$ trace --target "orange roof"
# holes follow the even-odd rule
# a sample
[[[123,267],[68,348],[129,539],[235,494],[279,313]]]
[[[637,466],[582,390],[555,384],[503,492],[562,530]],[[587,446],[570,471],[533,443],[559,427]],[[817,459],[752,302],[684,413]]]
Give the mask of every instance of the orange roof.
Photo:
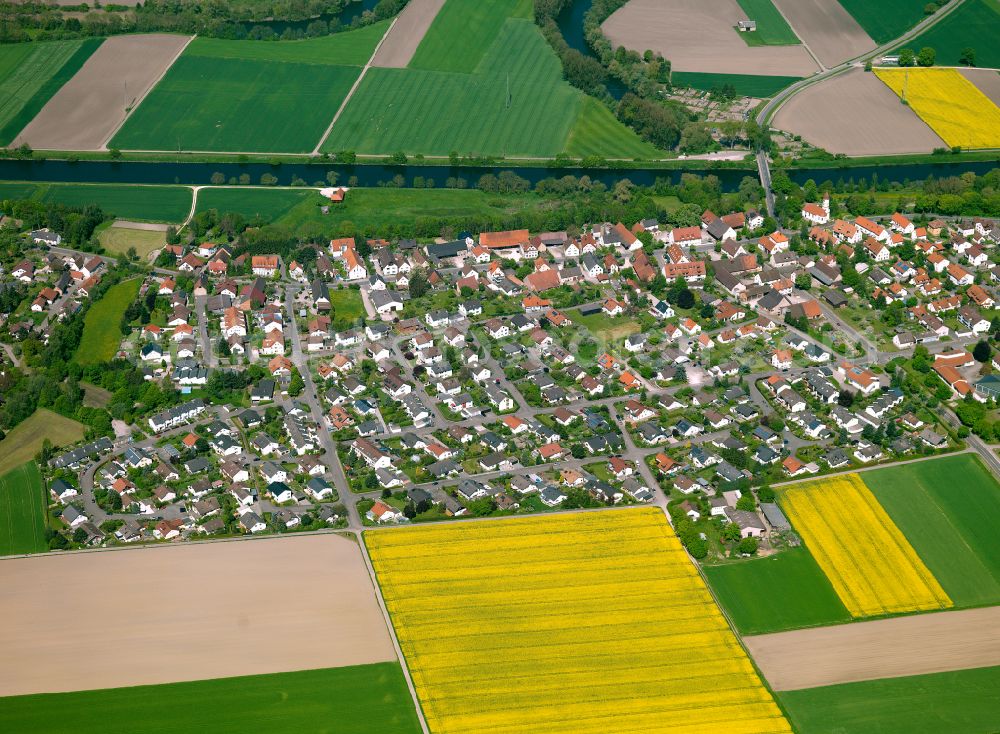
[[[487,248],[492,249],[512,248],[528,242],[530,238],[529,231],[525,229],[520,230],[516,230],[496,232],[482,232],[479,237],[480,245]]]

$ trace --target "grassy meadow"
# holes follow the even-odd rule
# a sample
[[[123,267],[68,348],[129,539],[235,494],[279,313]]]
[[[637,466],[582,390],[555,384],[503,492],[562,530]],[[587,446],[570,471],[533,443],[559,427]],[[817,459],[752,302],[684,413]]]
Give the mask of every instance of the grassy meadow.
[[[532,21],[514,17],[504,21],[470,74],[424,68],[390,69],[370,69],[322,148],[328,151],[348,149],[367,154],[385,154],[398,151],[443,156],[451,152],[526,157],[547,157],[565,151],[583,108],[585,96],[563,81],[561,63]],[[600,141],[587,140],[586,130],[580,134],[587,147],[606,157],[631,157],[642,143],[634,133],[615,121],[610,125],[606,115],[599,123],[608,127],[610,134]],[[469,62],[469,52],[457,52]],[[544,101],[545,113],[540,113],[539,102]]]
[[[120,321],[126,309],[136,297],[142,282],[139,277],[116,284],[108,289],[102,298],[91,306],[85,316],[83,335],[75,359],[82,364],[95,364],[113,359],[121,341]]]
[[[54,446],[65,446],[84,439],[85,428],[82,424],[41,407],[28,418],[9,431],[0,443],[0,474],[3,474],[31,460],[41,448],[44,440],[48,439]]]
[[[992,734],[1000,721],[1000,666],[933,674],[869,681],[778,693],[778,698],[800,734]]]
[[[204,188],[199,191],[196,212],[202,212],[214,209],[220,213],[231,212],[240,214],[248,218],[261,217],[269,221],[275,221],[296,206],[308,201],[318,209],[323,200],[314,189],[232,188]]]
[[[1000,68],[1000,0],[967,0],[966,2],[916,38],[905,44],[916,51],[926,46],[936,48],[936,64],[944,66],[957,66],[963,50],[968,46],[976,50],[976,66],[987,68]],[[881,14],[882,2],[872,6],[872,12]]]
[[[800,547],[782,551],[774,555],[719,565],[705,565],[703,569],[710,585],[721,604],[742,634],[760,634],[813,626],[819,626],[851,621],[851,616],[837,595],[833,587],[807,549]]]
[[[898,37],[921,21],[925,16],[924,9],[927,4],[924,0],[879,0],[875,2],[868,0],[839,0],[840,3],[874,41],[879,44],[886,43]]]
[[[304,153],[313,150],[383,34],[386,25],[378,25],[321,38],[296,41],[233,41],[200,37],[190,45],[115,136],[113,146],[126,149]]]
[[[963,454],[863,473],[861,477],[957,606],[973,606],[1000,603],[1000,537],[997,533],[997,523],[1000,518],[1000,486],[974,455]]]
[[[50,202],[82,207],[92,204],[100,205],[105,212],[122,219],[156,222],[180,223],[187,217],[191,203],[191,188],[184,186],[110,184],[52,183],[25,183],[0,183],[0,199],[32,199],[43,202]]]
[[[78,70],[104,40],[99,38],[32,43],[20,43],[0,46],[0,146],[9,144],[53,96]]]
[[[654,159],[663,157],[663,152],[633,134],[623,136],[621,124],[609,108],[595,98],[584,96],[575,121],[571,129],[565,152],[572,156],[583,157],[591,155],[605,155],[608,148],[608,140],[616,140],[615,156],[622,158]]]
[[[740,37],[750,46],[778,45],[799,45],[800,41],[781,13],[777,9],[771,0],[736,0],[748,18],[756,20],[757,24],[757,31],[751,32],[739,33]]]
[[[330,290],[331,315],[334,329],[343,330],[357,325],[359,321],[365,314],[364,304],[359,290],[348,288]]]
[[[0,555],[42,552],[48,548],[44,535],[47,504],[45,492],[37,465],[33,461],[29,461],[0,476]]]
[[[301,732],[376,732],[380,734],[419,734],[420,726],[399,663],[377,664],[148,686],[0,698],[0,730],[52,734],[68,731],[66,722],[71,721],[73,734],[103,734],[112,721],[126,722],[130,734],[162,734],[179,731],[236,734],[251,731],[266,734],[297,734]]]
[[[98,237],[102,246],[107,252],[117,255],[124,255],[130,248],[134,248],[141,259],[145,259],[150,253],[164,246],[166,239],[166,233],[162,231],[144,230],[114,226],[106,228],[99,232]]]

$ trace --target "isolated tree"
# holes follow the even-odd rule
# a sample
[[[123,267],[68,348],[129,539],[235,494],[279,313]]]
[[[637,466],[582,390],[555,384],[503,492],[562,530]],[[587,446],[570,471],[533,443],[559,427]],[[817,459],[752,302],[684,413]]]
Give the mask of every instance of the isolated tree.
[[[757,539],[752,537],[747,537],[740,541],[737,546],[737,551],[742,555],[751,555],[756,554],[759,546],[759,543]]]
[[[973,350],[973,356],[975,360],[981,363],[986,363],[991,358],[992,350],[987,341],[981,339],[975,346]]]
[[[973,47],[965,47],[961,52],[959,56],[959,64],[972,67],[976,66],[976,49]]]
[[[915,55],[913,50],[909,48],[902,48],[899,52],[899,58],[898,63],[900,67],[913,67],[915,60]]]
[[[923,47],[918,54],[916,60],[918,65],[922,67],[930,67],[934,65],[936,60],[936,50],[932,47]]]

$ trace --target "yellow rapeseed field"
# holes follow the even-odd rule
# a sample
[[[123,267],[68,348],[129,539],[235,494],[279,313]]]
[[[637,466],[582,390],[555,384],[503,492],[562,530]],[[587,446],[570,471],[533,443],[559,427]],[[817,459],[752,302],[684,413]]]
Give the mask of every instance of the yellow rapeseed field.
[[[796,484],[783,493],[783,504],[793,525],[800,534],[849,611],[856,617],[946,608],[952,606],[952,602],[857,473]]]
[[[427,722],[433,734],[711,734],[786,734],[791,730],[660,511],[648,508],[368,531],[364,537]]]
[[[925,122],[950,146],[960,146],[964,148],[989,148],[1000,147],[1000,108],[956,69],[944,68],[878,68],[875,74],[900,97],[904,95],[910,107]],[[857,114],[864,114],[864,110],[859,110]]]

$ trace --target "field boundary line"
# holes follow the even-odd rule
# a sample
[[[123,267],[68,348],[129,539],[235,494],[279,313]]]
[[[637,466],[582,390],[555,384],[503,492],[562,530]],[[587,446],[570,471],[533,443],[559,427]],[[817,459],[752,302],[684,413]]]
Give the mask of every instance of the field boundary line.
[[[378,578],[370,558],[364,536],[362,531],[356,531],[358,544],[368,572],[369,578],[374,588],[375,596],[380,609],[408,688],[415,707],[416,712],[423,734],[431,734],[423,712],[422,707],[411,676],[408,662],[400,646],[392,620],[386,605]]]
[[[965,454],[979,454],[973,448],[966,448],[960,450],[936,455],[911,459],[905,461],[884,463],[825,474],[771,484],[772,487],[786,487],[810,481],[817,481],[833,477],[862,473],[882,469],[887,469],[900,466],[945,458]]]
[[[820,73],[827,71],[828,69],[813,51],[804,39],[802,34],[796,29],[794,25],[781,9],[778,4],[772,2],[773,7],[784,20],[789,27],[796,36],[801,44],[813,59],[817,65]]]
[[[105,151],[109,150],[108,144],[130,118],[132,113],[138,108],[149,94],[162,80],[190,44],[197,36],[197,34],[189,36],[187,41],[179,50],[156,78],[152,82],[136,101],[129,111],[127,111],[120,123],[114,127],[99,149]]]
[[[346,96],[337,110],[332,120],[326,129],[324,133],[312,151],[310,155],[319,155],[321,148],[331,133],[336,123],[361,83],[367,72],[371,67],[375,57],[392,30],[398,20],[399,14],[392,21],[374,49],[371,55],[366,63]],[[424,726],[426,732],[426,723]]]

